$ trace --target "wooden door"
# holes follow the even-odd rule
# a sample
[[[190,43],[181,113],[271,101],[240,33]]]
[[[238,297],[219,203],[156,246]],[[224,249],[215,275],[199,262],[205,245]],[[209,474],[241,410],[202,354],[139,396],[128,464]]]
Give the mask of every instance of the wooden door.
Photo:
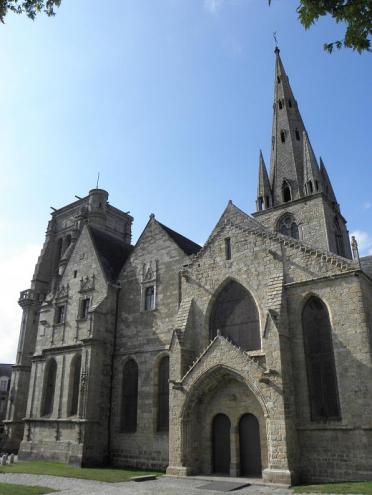
[[[229,418],[223,414],[218,414],[213,418],[212,431],[212,439],[213,473],[230,475],[230,427],[231,427]]]
[[[241,417],[239,424],[240,461],[240,472],[241,476],[258,477],[262,477],[261,455],[259,425],[257,418],[251,414],[246,414]]]

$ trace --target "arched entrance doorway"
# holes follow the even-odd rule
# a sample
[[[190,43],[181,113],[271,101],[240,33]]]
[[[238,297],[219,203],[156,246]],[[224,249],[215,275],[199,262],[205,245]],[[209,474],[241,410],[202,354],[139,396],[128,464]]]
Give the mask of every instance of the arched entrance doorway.
[[[260,437],[258,419],[252,414],[245,414],[240,418],[239,425],[240,462],[240,476],[250,476],[261,477],[262,473]]]
[[[218,414],[213,418],[212,429],[212,457],[213,473],[230,475],[230,461],[231,457],[230,444],[230,430],[231,426],[229,418],[223,414]]]

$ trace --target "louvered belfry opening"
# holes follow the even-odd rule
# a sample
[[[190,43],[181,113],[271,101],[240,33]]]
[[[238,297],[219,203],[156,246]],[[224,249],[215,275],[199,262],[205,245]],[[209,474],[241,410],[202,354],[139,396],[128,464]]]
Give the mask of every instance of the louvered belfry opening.
[[[311,421],[328,420],[340,420],[341,416],[339,403],[337,379],[333,347],[332,338],[332,330],[327,308],[319,298],[313,296],[307,302],[303,310],[302,318],[303,328],[304,344],[310,401],[311,417]]]
[[[136,362],[131,358],[124,366],[123,371],[122,394],[121,423],[121,430],[124,432],[135,432],[137,429],[137,415],[138,393],[138,367]]]
[[[210,335],[213,339],[219,331],[223,337],[227,338],[244,350],[256,350],[261,348],[258,310],[255,301],[249,292],[241,285],[234,281],[230,281],[220,292],[215,301],[211,312],[210,321]]]

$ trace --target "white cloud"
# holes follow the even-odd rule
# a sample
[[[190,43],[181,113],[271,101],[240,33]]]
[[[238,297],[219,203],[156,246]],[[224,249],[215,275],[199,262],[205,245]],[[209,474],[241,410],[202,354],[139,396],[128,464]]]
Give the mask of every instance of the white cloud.
[[[15,359],[20,327],[22,313],[20,308],[17,303],[20,291],[29,288],[35,264],[40,253],[40,245],[28,245],[21,251],[15,253],[10,256],[1,256],[0,261],[0,278],[2,282],[0,286],[0,363],[14,363]]]
[[[361,256],[363,256],[372,255],[372,235],[364,231],[358,230],[354,230],[350,235],[355,237],[358,244],[359,252]]]
[[[214,15],[216,15],[220,10],[225,2],[225,0],[204,0],[204,7],[206,11]]]
[[[369,209],[372,207],[372,202],[370,201],[366,201],[365,203],[364,201],[363,208],[368,210]]]

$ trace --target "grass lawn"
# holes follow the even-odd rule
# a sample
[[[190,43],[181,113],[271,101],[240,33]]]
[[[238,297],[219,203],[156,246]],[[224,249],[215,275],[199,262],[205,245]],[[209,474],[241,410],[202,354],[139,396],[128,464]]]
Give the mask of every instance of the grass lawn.
[[[117,482],[128,481],[130,477],[153,474],[160,475],[164,473],[156,472],[144,471],[133,469],[111,468],[80,468],[59,462],[45,461],[19,461],[13,465],[0,466],[0,473],[23,473],[41,475],[48,475],[75,478],[94,480],[106,482]]]
[[[51,493],[56,491],[54,489],[37,486],[31,486],[19,485],[4,483],[0,483],[0,495],[42,495]]]
[[[355,494],[372,495],[372,481],[366,481],[364,482],[353,482],[337,483],[333,483],[314,485],[307,485],[294,487],[293,490],[294,493],[313,493],[336,494]]]

